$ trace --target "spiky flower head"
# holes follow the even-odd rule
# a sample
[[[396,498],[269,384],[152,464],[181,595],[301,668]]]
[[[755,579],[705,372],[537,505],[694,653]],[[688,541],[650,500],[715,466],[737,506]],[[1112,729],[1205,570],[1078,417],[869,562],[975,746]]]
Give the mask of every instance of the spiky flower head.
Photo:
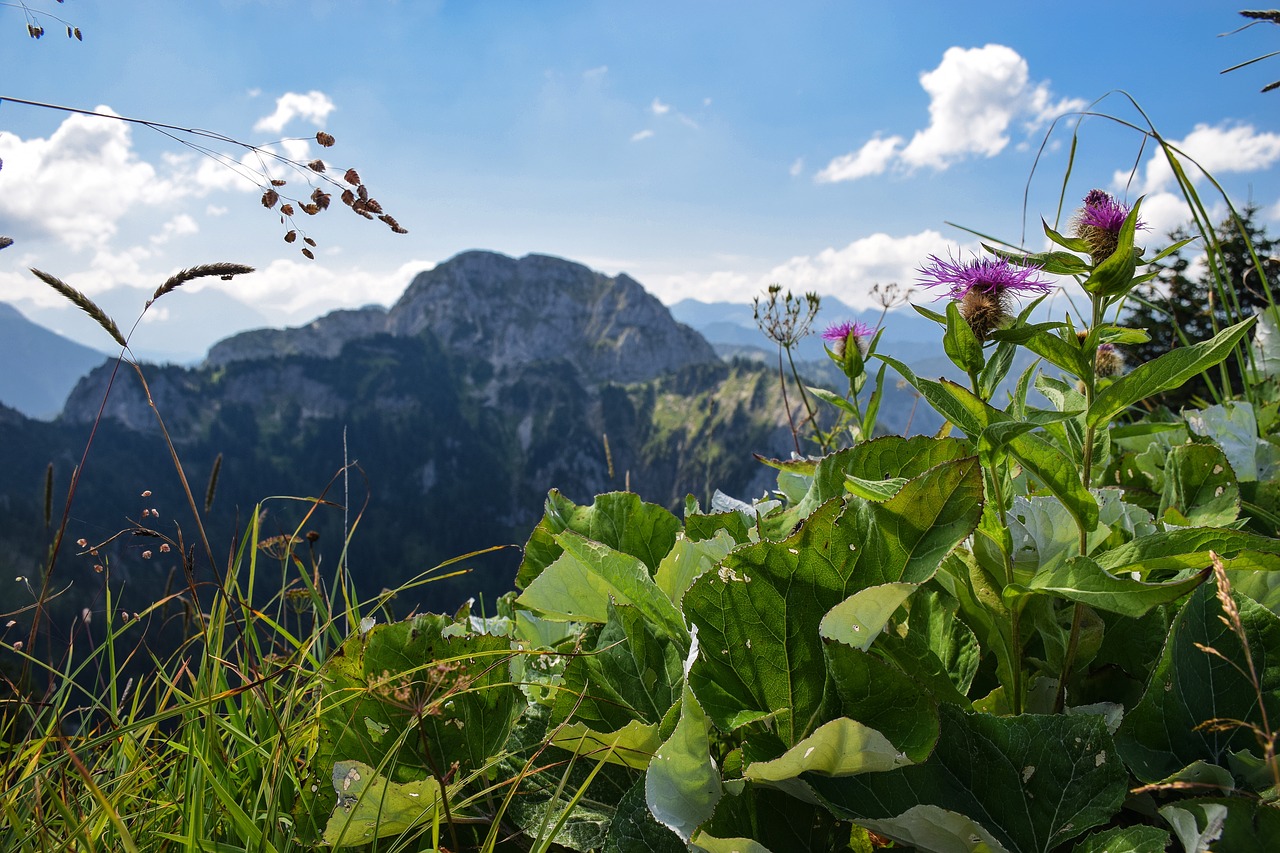
[[[1118,202],[1108,193],[1100,189],[1093,189],[1085,196],[1083,206],[1073,217],[1075,235],[1088,244],[1091,257],[1096,265],[1110,257],[1116,249],[1121,228],[1130,211],[1130,207]],[[1145,223],[1139,222],[1134,227],[1139,230],[1147,228]]]
[[[830,325],[822,334],[822,338],[829,343],[832,351],[838,358],[843,358],[847,348],[848,340],[852,337],[854,344],[865,357],[869,342],[874,333],[874,329],[859,321],[845,321]]]
[[[1034,264],[1019,265],[1002,258],[986,258],[976,257],[968,261],[944,260],[935,255],[930,255],[928,264],[918,269],[921,276],[919,283],[925,287],[948,287],[948,291],[945,295],[958,302],[961,314],[981,341],[1006,321],[1010,314],[1010,295],[1048,293],[1053,286],[1039,277],[1042,267]]]
[[[1103,343],[1098,346],[1095,355],[1095,376],[1100,377],[1109,377],[1116,376],[1123,372],[1125,365],[1124,355],[1112,343]]]

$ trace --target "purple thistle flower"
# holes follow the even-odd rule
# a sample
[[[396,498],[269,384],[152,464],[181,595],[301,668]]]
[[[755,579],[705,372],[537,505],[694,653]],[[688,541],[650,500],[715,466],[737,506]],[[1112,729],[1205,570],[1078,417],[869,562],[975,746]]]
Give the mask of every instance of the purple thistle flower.
[[[846,341],[849,334],[853,334],[859,340],[870,337],[875,332],[872,328],[861,322],[844,321],[839,323],[832,324],[822,334],[823,339],[833,343]]]
[[[946,295],[955,300],[964,300],[975,292],[984,296],[1000,299],[1007,294],[1046,293],[1052,289],[1052,285],[1038,277],[1042,267],[1033,264],[1017,265],[1005,259],[985,258],[975,258],[967,262],[944,260],[935,255],[931,255],[929,264],[918,269],[921,275],[920,284],[926,287],[936,287],[941,286],[950,288]]]
[[[1085,197],[1084,206],[1077,216],[1077,228],[1097,228],[1117,235],[1131,208],[1118,202],[1108,193],[1099,189],[1093,189]],[[1146,229],[1146,225],[1140,221],[1136,225],[1136,229]]]

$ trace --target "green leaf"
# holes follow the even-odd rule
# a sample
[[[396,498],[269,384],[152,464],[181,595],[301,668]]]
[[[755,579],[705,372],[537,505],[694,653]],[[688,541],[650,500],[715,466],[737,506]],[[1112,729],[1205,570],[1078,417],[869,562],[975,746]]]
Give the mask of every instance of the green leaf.
[[[332,782],[338,800],[323,833],[323,843],[337,847],[369,844],[372,839],[401,834],[433,820],[441,801],[440,785],[434,778],[402,783],[389,781],[370,766],[358,761],[337,761],[333,767]]]
[[[1280,540],[1236,530],[1219,528],[1179,528],[1136,538],[1132,541],[1099,553],[1095,558],[1101,567],[1114,574],[1137,572],[1143,574],[1157,570],[1200,570],[1209,563],[1211,550],[1227,560],[1228,568],[1237,569],[1252,568],[1272,570],[1280,569]]]
[[[1223,450],[1239,483],[1272,478],[1275,473],[1271,460],[1274,447],[1259,437],[1258,427],[1252,405],[1242,401],[1235,401],[1224,405],[1214,405],[1198,411],[1183,411],[1183,416],[1190,430],[1197,435],[1208,437]]]
[[[563,724],[553,730],[549,739],[551,744],[572,754],[582,756],[594,762],[605,762],[641,771],[647,767],[660,743],[657,723],[645,723],[638,720],[632,720],[616,730],[600,731],[578,722]]]
[[[961,316],[958,304],[954,301],[949,301],[946,308],[947,320],[947,328],[943,338],[944,351],[954,364],[968,374],[975,375],[983,369],[985,362],[981,343],[977,338],[968,322]]]
[[[899,477],[882,480],[865,480],[852,475],[846,475],[845,490],[863,499],[874,501],[883,501],[893,497],[909,481],[905,478]]]
[[[1227,358],[1256,319],[1252,317],[1225,329],[1209,340],[1185,347],[1179,347],[1135,368],[1129,373],[1117,379],[1096,396],[1086,415],[1087,424],[1096,428],[1108,422],[1131,405],[1154,395],[1180,386],[1190,379]]]
[[[938,704],[914,677],[875,656],[839,642],[830,642],[825,648],[841,711],[848,718],[876,731],[893,746],[891,767],[868,764],[859,769],[845,772],[862,772],[885,769],[925,760],[936,744],[939,734]],[[829,775],[841,775],[832,770],[812,767]],[[882,760],[882,756],[857,760],[870,762]]]
[[[1026,348],[1063,370],[1075,378],[1082,378],[1087,371],[1088,364],[1078,344],[1073,341],[1069,342],[1054,332],[1043,331],[1024,341]]]
[[[645,780],[645,797],[650,813],[661,823],[687,841],[699,827],[711,818],[723,793],[719,772],[710,754],[710,722],[686,683],[683,689],[680,717],[672,734],[661,746],[648,767]]]
[[[383,767],[394,757],[390,781],[397,783],[420,781],[432,775],[432,767],[450,767],[456,762],[463,775],[488,763],[501,749],[526,702],[508,673],[513,654],[506,639],[487,635],[444,636],[445,630],[456,623],[444,616],[422,615],[404,621],[380,626],[350,636],[321,669],[317,742],[309,773],[313,780],[328,779],[336,761],[358,761],[372,767]],[[303,835],[320,834],[319,824],[334,808],[334,790],[326,782],[305,796],[298,819]]]
[[[1145,825],[1135,825],[1110,829],[1090,835],[1074,847],[1072,853],[1163,853],[1167,850],[1170,839],[1169,833],[1155,826]]]
[[[685,614],[698,629],[700,652],[688,678],[706,713],[725,731],[768,716],[775,719],[775,731],[785,747],[791,747],[816,727],[825,696],[826,674],[819,625],[826,612],[859,589],[888,582],[922,582],[934,573],[940,560],[975,528],[981,511],[981,474],[975,458],[970,457],[938,465],[910,481],[893,499],[879,504],[851,498],[846,510],[833,500],[815,510],[794,535],[780,542],[766,541],[740,547],[726,556],[717,570],[698,577],[684,597]]]
[[[991,357],[984,366],[978,378],[980,392],[983,399],[990,400],[994,395],[1000,383],[1004,381],[1013,363],[1018,348],[1013,342],[1001,341],[996,346]]]
[[[860,416],[858,409],[848,400],[840,395],[825,389],[817,387],[806,386],[807,391],[815,397],[849,414],[856,416]]]
[[[860,819],[858,824],[915,850],[931,851],[931,853],[1008,853],[1007,849],[986,829],[971,818],[931,805],[915,805],[897,817],[876,820]]]
[[[944,704],[939,708],[943,725],[937,747],[927,762],[885,773],[830,779],[811,774],[804,779],[838,816],[863,823],[899,818],[916,806],[931,806],[965,817],[980,825],[1011,853],[1047,853],[1089,829],[1107,822],[1119,810],[1127,792],[1127,775],[1101,717],[1064,715],[1003,717],[966,713]]]
[[[1077,556],[1050,571],[1037,573],[1027,587],[1034,592],[1045,593],[1103,610],[1135,618],[1141,616],[1154,607],[1176,601],[1202,583],[1212,569],[1207,568],[1189,577],[1164,583],[1145,583],[1126,576],[1120,577],[1107,573],[1093,560],[1087,557]]]
[[[1127,715],[1117,735],[1117,744],[1135,777],[1147,783],[1163,779],[1198,760],[1225,766],[1229,752],[1247,748],[1255,742],[1253,733],[1245,727],[1199,727],[1211,720],[1235,720],[1260,724],[1258,692],[1237,666],[1243,665],[1243,650],[1238,638],[1222,620],[1223,612],[1214,584],[1204,584],[1190,596],[1172,625],[1164,651],[1140,703]],[[1233,595],[1257,670],[1267,711],[1273,721],[1280,712],[1280,618],[1246,597]],[[1204,648],[1215,648],[1223,657],[1207,653]]]
[[[1194,526],[1218,527],[1227,525],[1236,520],[1240,509],[1240,490],[1234,474],[1225,454],[1216,445],[1192,444],[1170,448],[1164,469],[1164,486],[1158,515],[1163,518],[1170,509]]]
[[[730,532],[720,528],[714,535],[694,541],[683,537],[679,538],[660,564],[654,580],[673,604],[679,607],[685,592],[694,579],[715,565],[738,544]]]
[[[566,531],[572,531],[639,559],[651,573],[655,572],[661,560],[671,548],[681,527],[679,520],[663,507],[643,502],[636,494],[629,492],[613,492],[596,496],[590,507],[576,506],[555,489],[547,497],[544,515],[528,541],[516,580],[517,588],[524,589],[561,554],[561,546],[555,537]]]
[[[1135,231],[1142,199],[1138,198],[1135,202],[1121,225],[1117,238],[1117,244],[1113,252],[1094,267],[1088,278],[1082,285],[1086,292],[1104,297],[1117,297],[1126,293],[1134,286],[1137,254],[1134,250]]]
[[[1088,254],[1090,250],[1089,244],[1082,239],[1078,238],[1064,236],[1049,226],[1047,222],[1042,219],[1042,224],[1045,235],[1054,243],[1075,252]]]
[[[662,635],[660,627],[650,622],[635,607],[609,604],[608,621],[600,631],[589,651],[575,656],[565,669],[562,690],[558,692],[553,706],[552,725],[568,720],[582,723],[596,733],[613,732],[634,721],[657,725],[679,696],[683,679],[683,663],[678,646]]]
[[[654,818],[646,804],[644,779],[637,781],[621,799],[610,825],[602,853],[630,853],[643,850],[649,853],[685,853],[687,847],[677,835]]]
[[[920,587],[916,583],[889,583],[866,588],[858,591],[831,609],[821,620],[819,631],[823,637],[841,642],[864,652],[868,650],[898,608]]]
[[[532,581],[515,601],[516,605],[540,613],[546,618],[601,623],[608,621],[608,610],[611,603],[631,604],[681,646],[680,657],[688,647],[688,636],[680,613],[667,595],[658,587],[644,563],[634,557],[572,531],[566,531],[554,536],[562,554]]]
[[[906,755],[895,747],[884,735],[874,729],[846,717],[839,717],[820,726],[809,736],[803,739],[783,755],[773,760],[753,762],[745,770],[746,778],[759,782],[779,782],[797,778],[805,772],[814,772],[829,776],[843,776],[861,773],[885,771],[910,763]]]
[[[1185,850],[1214,850],[1235,853],[1270,853],[1274,848],[1274,840],[1280,836],[1280,810],[1270,804],[1240,797],[1225,798],[1206,798],[1179,801],[1159,809],[1160,813],[1171,826]]]

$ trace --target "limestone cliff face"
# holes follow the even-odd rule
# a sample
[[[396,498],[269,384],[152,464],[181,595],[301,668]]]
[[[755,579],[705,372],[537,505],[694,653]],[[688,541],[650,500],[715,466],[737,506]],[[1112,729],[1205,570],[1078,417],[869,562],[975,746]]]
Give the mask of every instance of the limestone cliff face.
[[[206,363],[215,367],[239,361],[297,355],[334,359],[347,342],[382,333],[414,337],[429,330],[447,350],[461,357],[486,361],[497,370],[560,359],[575,366],[586,383],[633,382],[655,378],[686,366],[718,361],[715,351],[697,332],[674,321],[666,308],[625,273],[612,278],[576,263],[544,255],[530,255],[517,259],[491,252],[469,251],[418,275],[389,312],[376,308],[333,312],[303,327],[281,330],[251,330],[213,346]]]
[[[624,273],[612,278],[570,261],[534,254],[517,259],[490,252],[465,252],[432,270],[419,274],[390,312],[389,327],[395,334],[412,335],[429,328],[449,351],[487,360],[497,368],[560,359],[575,365],[588,382],[634,382],[653,378],[686,366],[719,360],[710,346],[696,331],[675,322],[662,304]]]

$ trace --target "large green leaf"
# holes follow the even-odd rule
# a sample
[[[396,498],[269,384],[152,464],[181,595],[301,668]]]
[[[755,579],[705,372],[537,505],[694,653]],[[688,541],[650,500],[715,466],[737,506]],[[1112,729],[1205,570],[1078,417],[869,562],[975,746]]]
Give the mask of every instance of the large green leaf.
[[[1146,783],[1160,780],[1199,760],[1224,766],[1229,752],[1255,746],[1253,733],[1244,727],[1200,726],[1216,719],[1261,723],[1257,691],[1240,669],[1244,664],[1243,649],[1235,634],[1225,624],[1215,585],[1206,583],[1193,593],[1175,619],[1163,653],[1140,703],[1127,714],[1116,738],[1120,750],[1135,776]],[[1234,597],[1261,684],[1262,696],[1271,719],[1280,719],[1280,618],[1246,597]],[[1216,649],[1222,657],[1204,651],[1208,648]]]
[[[445,629],[454,624],[447,616],[423,615],[402,622],[375,626],[366,633],[350,636],[322,669],[317,751],[311,768],[315,779],[328,779],[335,761],[357,761],[379,769],[394,783],[421,781],[456,764],[463,775],[486,764],[502,747],[525,702],[518,688],[509,681],[508,664],[512,655],[507,639],[486,635],[443,636]],[[309,809],[313,816],[332,811],[335,796],[330,785],[319,785]]]
[[[1143,574],[1156,570],[1200,570],[1209,565],[1211,551],[1228,560],[1228,568],[1280,570],[1280,540],[1227,528],[1178,528],[1141,537],[1097,554],[1095,558],[1102,568],[1114,574],[1137,572]]]
[[[568,720],[585,724],[590,730],[600,733],[614,732],[632,722],[658,724],[677,699],[683,682],[682,660],[677,645],[671,642],[636,607],[609,604],[607,623],[599,631],[591,650],[575,656],[565,669],[562,689],[558,692],[553,705],[552,725]]]
[[[1240,508],[1240,490],[1232,468],[1222,450],[1218,446],[1202,444],[1190,444],[1172,448],[1169,452],[1164,469],[1164,485],[1159,513],[1163,519],[1193,526],[1215,527],[1228,525],[1237,518]]]
[[[368,844],[372,839],[401,834],[433,820],[441,803],[440,785],[434,778],[402,783],[389,781],[372,767],[357,761],[337,761],[333,767],[332,780],[337,802],[323,833],[323,843],[337,847]]]
[[[941,705],[942,730],[938,745],[926,763],[884,773],[835,779],[809,774],[804,778],[837,815],[860,822],[898,818],[917,806],[932,806],[968,818],[992,834],[1010,853],[1047,853],[1093,827],[1107,822],[1120,807],[1127,792],[1127,775],[1101,717],[1090,715],[1069,715],[1000,717],[966,713],[947,705]]]
[[[687,841],[699,826],[711,818],[723,793],[720,774],[710,753],[710,723],[686,682],[683,692],[679,718],[671,735],[661,746],[647,769],[644,789],[649,811],[659,822]]]
[[[850,497],[846,510],[839,501],[829,501],[814,512],[794,535],[780,542],[764,541],[736,549],[725,557],[718,570],[701,575],[684,596],[684,612],[698,630],[701,652],[690,673],[690,683],[710,718],[727,731],[763,717],[774,717],[774,730],[786,748],[792,746],[819,725],[827,678],[818,626],[827,611],[861,588],[892,582],[920,582],[933,575],[943,557],[974,530],[981,512],[982,481],[976,459],[969,457],[935,466],[907,483],[895,497],[881,504]]]
[[[516,600],[516,605],[535,611],[548,618],[604,624],[607,620],[610,603],[631,604],[678,646],[681,658],[688,648],[688,636],[680,612],[651,576],[645,564],[639,559],[572,531],[556,534],[555,541],[561,549],[560,555],[533,580]]]
[[[969,443],[957,438],[937,439],[926,436],[906,438],[899,436],[884,436],[838,451],[823,458],[817,465],[807,492],[797,505],[774,521],[774,526],[785,533],[819,506],[829,500],[846,494],[849,476],[868,483],[891,481],[899,489],[901,480],[916,477],[934,466],[970,455]],[[884,496],[867,495],[868,499],[883,500]]]
[[[1104,425],[1131,405],[1161,392],[1179,387],[1191,378],[1224,360],[1243,337],[1256,319],[1252,317],[1225,329],[1209,340],[1185,347],[1179,347],[1135,368],[1129,373],[1117,379],[1096,396],[1086,415],[1087,424],[1094,427]]]
[[[939,732],[937,701],[912,676],[875,656],[839,642],[826,643],[829,667],[843,714],[883,735],[894,746],[893,766],[924,760],[936,744]],[[869,766],[865,769],[885,769]]]
[[[896,817],[875,820],[863,819],[858,821],[859,825],[906,845],[913,850],[929,851],[933,853],[1008,853],[1007,849],[981,825],[969,817],[931,805],[916,805]]]
[[[1169,833],[1157,827],[1148,825],[1137,825],[1110,829],[1093,834],[1076,845],[1071,853],[1165,853],[1170,840]]]
[[[898,583],[888,583],[859,590],[830,610],[822,619],[819,629],[822,636],[864,651],[870,648],[895,612],[918,588],[918,584]]]
[[[1160,809],[1160,813],[1174,830],[1185,851],[1209,850],[1224,853],[1273,853],[1276,839],[1280,837],[1280,810],[1269,803],[1259,803],[1256,799],[1239,797],[1220,797],[1178,801]]]
[[[697,577],[715,565],[738,544],[729,530],[719,529],[713,535],[696,541],[685,537],[679,537],[669,552],[662,560],[655,576],[656,583],[678,609],[687,589]]]
[[[597,495],[590,507],[577,506],[556,490],[551,490],[546,501],[544,516],[530,536],[516,579],[517,588],[524,589],[560,555],[562,547],[556,535],[569,530],[639,559],[652,575],[674,543],[681,526],[679,520],[663,507],[643,502],[638,495],[630,492],[615,492]]]
[[[685,853],[687,846],[672,830],[656,821],[646,805],[645,785],[644,780],[639,780],[622,798],[612,819],[602,853],[632,853],[636,851],[647,851],[651,853]]]
[[[1206,568],[1187,577],[1163,583],[1146,583],[1129,577],[1110,574],[1101,568],[1096,561],[1087,557],[1077,556],[1049,571],[1037,573],[1028,585],[1030,590],[1051,595],[1129,617],[1140,617],[1154,607],[1175,601],[1190,592],[1206,578],[1212,569]]]
[[[944,701],[970,708],[966,696],[979,666],[981,651],[974,633],[957,615],[957,603],[945,601],[943,593],[929,585],[912,595],[906,636],[886,632],[876,640],[875,651],[919,682],[939,701]]]

